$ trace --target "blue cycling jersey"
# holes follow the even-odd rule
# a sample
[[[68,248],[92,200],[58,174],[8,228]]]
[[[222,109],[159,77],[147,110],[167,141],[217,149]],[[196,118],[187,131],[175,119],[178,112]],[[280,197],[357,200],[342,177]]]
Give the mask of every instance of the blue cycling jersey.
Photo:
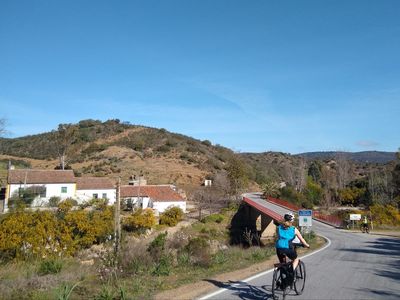
[[[291,244],[295,237],[295,227],[293,226],[286,228],[282,225],[279,225],[278,228],[278,239],[276,242],[276,248],[284,249],[288,249],[291,248]]]

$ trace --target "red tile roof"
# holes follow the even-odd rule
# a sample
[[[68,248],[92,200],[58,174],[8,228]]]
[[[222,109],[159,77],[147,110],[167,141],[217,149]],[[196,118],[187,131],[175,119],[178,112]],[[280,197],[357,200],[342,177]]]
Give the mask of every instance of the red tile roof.
[[[109,178],[105,177],[77,177],[76,180],[77,186],[77,190],[91,190],[110,189],[115,189],[115,184]]]
[[[19,184],[23,183],[32,184],[40,184],[71,183],[75,183],[76,181],[74,174],[72,170],[41,170],[21,169],[16,170],[9,170],[8,175],[8,184]]]
[[[143,197],[149,196],[153,201],[162,201],[166,202],[171,201],[185,201],[185,199],[174,190],[172,188],[170,185],[151,185],[139,186],[125,185],[120,187],[120,192],[121,198],[132,197],[137,197],[140,189],[140,196]]]

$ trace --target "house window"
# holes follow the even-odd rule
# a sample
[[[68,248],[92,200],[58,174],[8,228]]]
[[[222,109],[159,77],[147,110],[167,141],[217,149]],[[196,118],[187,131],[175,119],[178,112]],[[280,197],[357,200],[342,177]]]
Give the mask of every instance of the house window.
[[[93,199],[98,199],[98,194],[96,193],[93,194]]]
[[[67,187],[61,187],[61,193],[67,193]]]
[[[39,193],[39,197],[44,198],[46,197],[46,187],[42,187],[44,188],[40,189]]]
[[[102,199],[107,199],[107,193],[103,193],[102,195]]]

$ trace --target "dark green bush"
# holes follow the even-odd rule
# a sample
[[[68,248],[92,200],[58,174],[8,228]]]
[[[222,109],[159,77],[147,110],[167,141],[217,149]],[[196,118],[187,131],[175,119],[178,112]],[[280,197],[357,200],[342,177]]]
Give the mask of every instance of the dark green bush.
[[[62,268],[63,264],[62,261],[55,259],[48,259],[41,261],[41,262],[38,269],[38,274],[42,276],[45,275],[52,274],[56,274],[60,272]]]
[[[159,261],[163,255],[164,253],[166,242],[167,232],[163,233],[160,233],[150,244],[147,250],[149,250],[148,251],[155,261]]]
[[[224,216],[221,214],[213,214],[211,215],[210,215],[202,219],[201,222],[204,223],[212,222],[216,223],[220,223],[224,220]]]
[[[61,198],[57,196],[54,196],[50,198],[48,204],[49,207],[58,207],[59,204],[61,200]]]
[[[210,246],[206,239],[202,237],[195,237],[190,240],[187,246],[185,246],[184,251],[188,252],[190,256],[191,263],[204,267],[209,267],[212,262],[212,258],[210,252]]]
[[[162,255],[158,262],[156,264],[152,272],[153,275],[160,276],[167,276],[170,274],[172,267],[172,257],[168,255]]]

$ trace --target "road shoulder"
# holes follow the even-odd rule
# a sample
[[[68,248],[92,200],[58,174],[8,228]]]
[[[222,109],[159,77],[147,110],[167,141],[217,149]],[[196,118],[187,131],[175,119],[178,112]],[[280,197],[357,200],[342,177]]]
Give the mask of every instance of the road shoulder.
[[[232,284],[232,281],[237,281],[244,280],[250,277],[267,270],[272,269],[277,260],[275,255],[265,261],[246,268],[221,274],[215,276],[210,278],[205,278],[201,281],[184,285],[175,289],[163,291],[155,295],[154,300],[169,300],[171,299],[182,300],[194,299],[210,293],[222,288],[226,285]],[[317,247],[312,249],[299,249],[299,256],[305,255],[321,248],[326,244],[326,240],[320,237]]]

